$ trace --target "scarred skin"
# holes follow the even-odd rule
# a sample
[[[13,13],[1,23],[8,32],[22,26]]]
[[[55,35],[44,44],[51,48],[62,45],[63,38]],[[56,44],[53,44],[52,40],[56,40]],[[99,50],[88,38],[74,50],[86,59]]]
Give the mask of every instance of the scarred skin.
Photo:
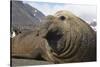
[[[45,23],[43,24],[36,29],[35,31],[31,32],[22,33],[18,35],[12,39],[12,57],[16,57],[14,56],[20,57],[31,58],[36,59],[40,57],[40,56],[45,60],[54,63],[61,63],[78,62],[91,61],[95,61],[96,59],[96,32],[83,20],[76,16],[70,12],[66,11],[59,11],[53,16],[47,16],[43,22]]]

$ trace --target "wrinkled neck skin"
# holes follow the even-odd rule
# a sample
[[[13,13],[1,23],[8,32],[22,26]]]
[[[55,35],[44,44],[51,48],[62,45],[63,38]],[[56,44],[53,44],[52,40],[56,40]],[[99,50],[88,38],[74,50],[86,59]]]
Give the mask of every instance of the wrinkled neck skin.
[[[41,34],[39,34],[43,36],[42,37],[46,39],[48,43],[50,48],[52,49],[50,50],[54,53],[51,53],[56,61],[56,58],[58,61],[58,59],[62,62],[69,62],[80,61],[84,61],[84,60],[80,58],[89,58],[88,60],[91,60],[92,55],[88,53],[86,53],[90,51],[90,53],[92,52],[88,49],[91,49],[90,45],[93,44],[94,44],[94,48],[92,45],[93,50],[91,51],[95,51],[95,42],[91,43],[89,43],[90,41],[95,39],[95,34],[94,34],[95,32],[90,28],[88,24],[86,24],[86,22],[79,20],[81,19],[73,18],[73,19],[72,21],[70,17],[70,19],[66,19],[62,21],[57,18],[53,16],[53,18],[49,16],[46,21],[44,25],[41,26],[43,26],[40,31]],[[86,55],[88,54],[88,56],[84,56]],[[94,57],[92,60],[95,59]],[[86,60],[88,59],[84,59]]]

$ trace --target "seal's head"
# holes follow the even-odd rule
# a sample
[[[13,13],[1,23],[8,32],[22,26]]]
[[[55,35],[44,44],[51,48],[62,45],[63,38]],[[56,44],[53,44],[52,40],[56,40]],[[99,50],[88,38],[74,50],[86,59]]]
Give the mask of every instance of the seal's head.
[[[79,49],[79,45],[83,43],[86,43],[86,45],[90,43],[86,42],[83,41],[89,41],[89,39],[92,39],[94,34],[95,34],[94,32],[87,23],[72,13],[68,11],[59,11],[53,16],[51,15],[47,16],[46,21],[48,23],[49,23],[47,30],[48,29],[47,35],[46,33],[45,37],[47,40],[53,51],[60,56],[62,53],[63,55],[65,51],[65,54],[68,48],[68,51],[72,49],[73,49],[74,52],[78,47]],[[88,37],[89,36],[91,37]]]

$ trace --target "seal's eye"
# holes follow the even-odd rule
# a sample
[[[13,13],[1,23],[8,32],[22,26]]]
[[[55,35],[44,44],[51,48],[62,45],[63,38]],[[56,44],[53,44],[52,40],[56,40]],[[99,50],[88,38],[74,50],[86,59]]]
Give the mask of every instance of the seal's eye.
[[[60,16],[59,19],[63,21],[64,20],[66,19],[65,16]]]

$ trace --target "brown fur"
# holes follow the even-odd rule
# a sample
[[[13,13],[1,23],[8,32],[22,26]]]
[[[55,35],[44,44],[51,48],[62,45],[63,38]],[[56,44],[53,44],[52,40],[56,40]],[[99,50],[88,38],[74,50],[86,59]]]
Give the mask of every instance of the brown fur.
[[[70,62],[74,62],[91,61],[95,61],[96,59],[96,35],[95,31],[93,31],[91,27],[84,21],[78,17],[71,13],[67,11],[59,11],[53,16],[47,16],[47,17],[44,21],[45,23],[41,26],[39,28],[35,35],[34,32],[29,34],[30,35],[25,35],[26,36],[22,38],[20,37],[24,35],[23,34],[21,34],[13,39],[12,44],[12,56],[19,56],[35,58],[39,55],[41,55],[42,58],[48,61],[50,61],[54,63],[59,63]]]

